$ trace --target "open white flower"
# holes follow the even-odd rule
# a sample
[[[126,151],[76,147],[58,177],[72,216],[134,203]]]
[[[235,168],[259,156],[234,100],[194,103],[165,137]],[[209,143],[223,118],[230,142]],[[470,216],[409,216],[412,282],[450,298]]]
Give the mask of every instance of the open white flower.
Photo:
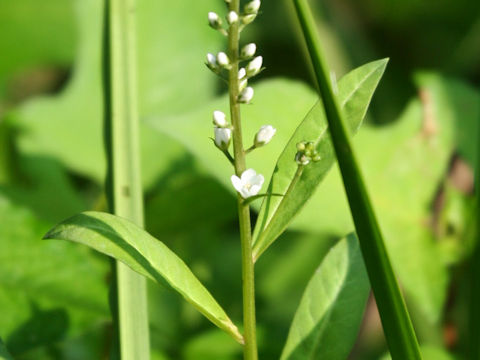
[[[241,175],[241,177],[234,175],[231,176],[231,181],[235,189],[239,192],[241,196],[245,199],[249,197],[257,195],[261,188],[264,182],[264,178],[262,174],[258,174],[252,169],[246,169]]]
[[[270,125],[265,125],[260,128],[255,137],[254,143],[256,148],[264,145],[270,142],[276,132],[276,129]]]
[[[214,125],[220,128],[223,128],[227,126],[226,115],[221,111],[216,110],[216,111],[213,112],[213,121]]]
[[[217,147],[223,151],[227,151],[229,147],[231,139],[232,132],[230,128],[225,128],[215,127],[214,129],[214,133],[215,137],[214,140]]]
[[[246,87],[240,94],[238,98],[238,102],[240,103],[247,104],[251,101],[254,95],[254,89],[251,87]]]

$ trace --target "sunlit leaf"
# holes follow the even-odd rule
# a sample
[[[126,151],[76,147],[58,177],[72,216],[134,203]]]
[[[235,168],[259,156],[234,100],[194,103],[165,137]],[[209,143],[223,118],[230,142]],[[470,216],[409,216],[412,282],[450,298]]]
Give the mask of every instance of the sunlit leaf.
[[[228,333],[239,342],[243,341],[242,335],[213,297],[198,280],[182,260],[160,241],[156,239],[139,227],[127,220],[106,213],[92,212],[85,212],[74,216],[57,225],[45,235],[45,239],[62,239],[82,243],[95,249],[124,263],[139,273],[155,281],[169,286],[179,293],[198,310],[216,325]]]
[[[358,333],[370,288],[368,278],[356,236],[352,234],[345,239],[339,242],[327,255],[311,279],[305,291],[292,323],[287,341],[281,357],[282,360],[305,359],[316,359],[335,360],[346,359],[354,343]]]

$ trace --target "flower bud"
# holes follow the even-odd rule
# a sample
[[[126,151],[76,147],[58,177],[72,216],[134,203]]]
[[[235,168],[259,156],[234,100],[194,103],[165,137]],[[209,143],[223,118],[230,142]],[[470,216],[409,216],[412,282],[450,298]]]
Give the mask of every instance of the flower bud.
[[[264,145],[270,142],[277,130],[270,125],[263,125],[257,133],[255,137],[254,142],[255,147],[259,147]]]
[[[246,77],[246,69],[244,68],[240,68],[238,74],[238,79],[242,79]]]
[[[212,53],[208,53],[206,58],[207,62],[206,63],[207,67],[211,69],[212,71],[216,71],[218,70],[218,66],[216,58]]]
[[[208,20],[209,24],[212,28],[217,30],[221,28],[222,22],[218,15],[214,12],[209,12],[208,15]]]
[[[215,137],[214,141],[216,146],[223,151],[227,151],[229,147],[231,140],[231,136],[232,130],[229,128],[223,128],[215,127],[214,130]]]
[[[227,21],[229,25],[230,25],[237,22],[239,18],[238,14],[234,11],[230,11],[227,15]]]
[[[222,67],[226,68],[227,67],[230,65],[230,61],[227,55],[223,52],[219,52],[216,59],[218,64]]]
[[[257,75],[260,71],[262,67],[263,59],[263,57],[262,56],[258,56],[253,59],[253,60],[249,62],[246,68],[247,76],[250,77]]]
[[[258,14],[248,14],[250,15],[245,15],[241,17],[242,23],[243,25],[247,25],[253,22],[255,19],[257,15]]]
[[[256,44],[252,43],[251,43],[244,46],[241,51],[241,57],[244,59],[250,58],[254,56],[256,51]]]
[[[227,126],[228,124],[226,120],[226,114],[221,111],[216,110],[216,111],[213,112],[213,123],[216,127],[223,128]]]
[[[299,152],[296,154],[295,161],[300,165],[308,165],[310,161],[310,158],[306,156],[306,155],[301,152]]]
[[[246,78],[244,78],[239,81],[239,91],[240,93],[246,88],[248,84],[248,79]]]
[[[246,87],[240,94],[237,100],[239,103],[248,104],[252,99],[254,95],[254,91],[252,87]]]
[[[300,142],[296,144],[296,147],[298,151],[304,151],[306,147],[305,144],[305,142]]]
[[[253,0],[251,1],[245,5],[244,10],[246,14],[257,14],[261,4],[261,1],[259,0]]]

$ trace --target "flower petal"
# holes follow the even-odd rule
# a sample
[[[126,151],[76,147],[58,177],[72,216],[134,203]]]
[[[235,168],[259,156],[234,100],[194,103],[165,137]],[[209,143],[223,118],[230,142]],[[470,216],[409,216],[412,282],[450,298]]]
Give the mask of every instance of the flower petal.
[[[231,181],[234,188],[239,192],[241,192],[243,189],[242,181],[238,176],[234,175],[231,176]]]
[[[249,180],[257,175],[256,171],[255,170],[250,168],[250,169],[245,170],[241,175],[241,179],[244,184],[248,182],[249,182]]]

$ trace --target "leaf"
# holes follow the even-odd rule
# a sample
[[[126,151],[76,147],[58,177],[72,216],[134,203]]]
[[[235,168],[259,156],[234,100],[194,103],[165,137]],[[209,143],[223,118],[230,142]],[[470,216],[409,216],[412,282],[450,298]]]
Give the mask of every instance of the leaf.
[[[346,359],[356,339],[363,315],[370,288],[366,271],[356,236],[351,233],[347,238],[341,241],[331,249],[311,279],[303,295],[291,326],[286,344],[281,356],[281,360],[306,359],[312,359],[337,360]]]
[[[6,347],[1,338],[0,339],[0,360],[13,360],[13,358],[9,353]]]
[[[267,196],[263,202],[255,228],[253,238],[254,248],[253,252],[255,260],[277,239],[311,196],[335,161],[335,156],[322,103],[318,102],[311,110],[296,130],[278,160],[268,188],[268,193],[275,193],[284,194],[283,198]],[[369,63],[354,70],[341,79],[338,85],[339,92],[338,97],[343,109],[351,131],[355,132],[360,126],[365,115],[372,96],[383,74],[388,60],[384,59]],[[296,144],[302,141],[312,141],[316,143],[321,160],[305,167],[299,179],[295,181],[298,166],[294,160],[296,152]]]
[[[0,335],[5,341],[10,352],[15,356],[30,349],[49,346],[54,342],[76,338],[95,328],[100,328],[108,321],[107,290],[105,284],[108,268],[108,263],[86,248],[75,247],[59,242],[46,243],[39,240],[51,225],[37,219],[27,209],[11,203],[0,194],[0,218],[2,222],[0,229],[0,306],[2,310],[0,318]]]
[[[8,114],[9,120],[19,131],[19,147],[23,154],[54,157],[71,170],[101,182],[104,178],[106,166],[102,136],[101,47],[102,13],[103,1],[85,0],[74,3],[77,16],[78,52],[71,80],[59,95],[33,99],[23,104]],[[141,0],[137,6],[137,23],[139,102],[140,119],[154,112],[159,116],[176,115],[196,107],[212,98],[215,93],[215,77],[206,70],[203,62],[207,51],[214,52],[220,48],[223,40],[220,35],[207,26],[206,13],[223,8],[220,1],[213,2],[195,1],[186,8],[182,2],[172,1]],[[184,149],[168,137],[155,133],[141,123],[140,128],[143,184],[148,186],[152,185],[159,173],[163,172],[177,156],[184,154]],[[191,35],[195,33],[195,41],[191,41]],[[194,86],[184,86],[189,83],[197,84]]]
[[[179,293],[198,310],[217,326],[227,332],[236,340],[242,344],[243,338],[236,327],[211,295],[192,273],[185,263],[162,243],[134,224],[127,220],[109,214],[97,212],[85,212],[74,216],[57,225],[45,235],[44,239],[56,239],[67,240],[82,243],[95,249],[124,263],[137,272],[161,284],[167,284]]]
[[[425,360],[453,360],[455,359],[449,352],[444,349],[440,347],[425,345],[426,346],[421,346],[420,349],[422,355],[422,359]],[[391,354],[387,354],[383,356],[382,356],[381,360],[390,360],[392,359],[390,355]]]

